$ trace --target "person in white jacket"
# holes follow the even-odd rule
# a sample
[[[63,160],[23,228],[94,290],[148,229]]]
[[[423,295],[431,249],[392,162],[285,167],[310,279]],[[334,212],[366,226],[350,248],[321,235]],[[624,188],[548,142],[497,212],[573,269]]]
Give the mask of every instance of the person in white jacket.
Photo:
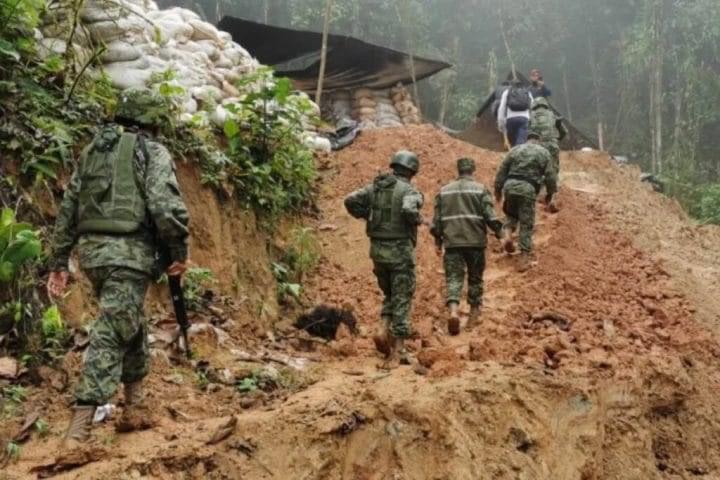
[[[511,146],[514,146],[526,143],[533,99],[532,95],[519,81],[515,81],[510,88],[506,90],[502,95],[498,112],[498,129],[507,136]]]

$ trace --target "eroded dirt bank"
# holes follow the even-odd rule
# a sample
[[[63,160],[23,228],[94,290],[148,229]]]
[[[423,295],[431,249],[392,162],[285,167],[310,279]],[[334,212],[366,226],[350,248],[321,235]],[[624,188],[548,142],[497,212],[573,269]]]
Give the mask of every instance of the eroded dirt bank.
[[[325,160],[319,203],[321,215],[316,222],[325,258],[307,284],[309,302],[352,307],[362,327],[360,339],[347,336],[309,352],[295,350],[293,341],[251,339],[232,332],[225,342],[197,336],[204,357],[214,369],[237,369],[240,348],[308,358],[293,393],[274,395],[252,404],[234,386],[210,377],[211,389],[198,390],[187,366],[154,362],[151,394],[163,423],[153,431],[116,436],[107,424],[95,434],[112,452],[92,464],[62,473],[57,478],[84,478],[410,479],[653,479],[720,478],[720,375],[717,368],[720,346],[712,330],[720,311],[708,297],[717,294],[719,229],[694,226],[670,205],[598,154],[564,154],[560,214],[539,213],[536,237],[538,265],[525,275],[515,273],[515,258],[499,253],[497,242],[490,241],[483,324],[475,330],[450,338],[444,332],[442,268],[427,231],[421,232],[418,253],[418,287],[414,315],[418,335],[412,346],[429,373],[422,377],[406,367],[384,373],[366,335],[379,315],[379,293],[371,274],[363,225],[345,215],[341,199],[385,168],[391,153],[403,147],[418,152],[423,163],[416,183],[426,196],[426,215],[430,216],[432,199],[440,185],[454,176],[454,160],[469,155],[478,161],[478,177],[489,186],[501,156],[452,139],[435,129],[423,127],[364,133],[353,146]],[[30,400],[48,411],[54,435],[26,443],[20,461],[5,467],[8,478],[29,478],[28,469],[51,460],[59,441],[57,434],[67,421],[66,393],[53,398],[39,389]],[[207,445],[215,429],[234,415],[238,422],[232,436],[215,444]],[[552,310],[571,322],[567,327],[546,321],[531,321],[532,315]],[[250,314],[241,312],[238,324],[253,322]]]

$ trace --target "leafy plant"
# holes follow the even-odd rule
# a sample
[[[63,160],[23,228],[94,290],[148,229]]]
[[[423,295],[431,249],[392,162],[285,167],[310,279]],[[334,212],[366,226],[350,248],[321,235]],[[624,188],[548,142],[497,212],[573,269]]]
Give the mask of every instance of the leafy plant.
[[[279,302],[284,303],[290,298],[298,300],[302,291],[302,287],[299,283],[295,283],[290,280],[290,271],[287,265],[282,263],[274,262],[271,265],[271,269],[277,283],[277,294]]]
[[[260,212],[274,216],[288,210],[300,208],[309,198],[315,175],[313,153],[302,143],[303,119],[312,117],[313,107],[308,97],[294,94],[289,80],[285,78],[274,78],[270,69],[264,68],[238,82],[237,87],[246,94],[238,101],[224,106],[230,113],[224,125],[223,132],[227,140],[227,160],[216,162],[209,160],[204,162],[205,178],[219,182],[226,181],[233,185],[235,191],[246,204]]]
[[[218,283],[212,271],[206,268],[194,267],[188,269],[184,277],[184,292],[186,305],[189,310],[199,310],[204,306],[202,301],[206,292]]]
[[[21,223],[17,222],[14,211],[5,207],[0,213],[0,283],[12,281],[19,269],[25,264],[40,257],[41,251],[41,243],[36,231],[32,230],[32,226],[26,223]]]
[[[22,449],[19,444],[13,441],[9,441],[6,446],[5,452],[8,458],[12,461],[17,461],[20,457]]]
[[[290,242],[284,256],[283,261],[289,268],[291,276],[300,283],[304,275],[313,269],[317,264],[320,258],[321,248],[313,229],[309,227],[298,227],[291,231],[290,238]]]
[[[49,433],[49,425],[46,421],[41,418],[42,419],[39,419],[35,422],[34,427],[40,437],[46,437]]]
[[[2,410],[3,416],[8,417],[15,415],[19,407],[25,400],[27,396],[27,392],[24,387],[17,385],[12,385],[2,389]]]

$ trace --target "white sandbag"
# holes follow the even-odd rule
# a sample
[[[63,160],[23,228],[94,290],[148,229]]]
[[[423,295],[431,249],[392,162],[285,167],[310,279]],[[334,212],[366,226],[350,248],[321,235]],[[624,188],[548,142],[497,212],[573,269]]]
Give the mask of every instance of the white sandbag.
[[[148,22],[143,19],[134,16],[120,19],[116,21],[105,21],[88,24],[87,28],[92,38],[98,42],[110,42],[117,39],[128,38],[132,38],[134,34],[145,34],[149,27]]]
[[[218,31],[213,25],[196,19],[192,19],[187,21],[194,28],[194,33],[192,39],[197,41],[200,40],[211,40],[219,44],[221,42]]]
[[[192,114],[196,113],[198,109],[198,104],[196,100],[191,97],[184,101],[181,107],[183,112],[187,113]]]
[[[133,63],[131,62],[118,62],[111,64],[109,64],[103,69],[110,79],[113,86],[121,90],[124,90],[130,88],[141,88],[145,87],[151,78],[153,72],[148,69],[140,69],[119,67],[124,63]]]
[[[142,53],[140,49],[126,42],[120,40],[116,40],[106,45],[106,50],[101,57],[101,61],[104,63],[123,62],[136,60],[141,57]]]
[[[230,69],[234,66],[233,62],[226,56],[222,53],[220,53],[218,58],[215,61],[215,65],[217,68]]]
[[[222,90],[225,94],[225,96],[232,97],[236,97],[240,96],[240,93],[238,89],[228,82],[223,80],[222,85]]]
[[[238,65],[242,63],[246,60],[248,60],[252,58],[248,52],[244,49],[236,44],[232,44],[232,46],[225,48],[222,53],[235,65]]]
[[[222,90],[212,85],[203,85],[205,86],[197,87],[193,88],[190,92],[194,98],[206,104],[214,104],[220,102],[224,96]]]
[[[305,146],[315,151],[325,152],[329,153],[332,149],[332,146],[330,140],[324,137],[313,135],[308,135],[304,141]]]
[[[228,44],[232,43],[232,35],[228,32],[222,31],[218,31],[218,35],[223,46],[225,46]]]
[[[377,104],[375,108],[378,114],[379,115],[386,114],[398,116],[398,112],[394,105],[381,104]]]
[[[363,108],[355,109],[353,110],[353,114],[357,116],[363,116],[372,117],[376,116],[377,112],[374,108],[364,107]]]
[[[373,90],[373,94],[374,98],[378,101],[380,101],[380,99],[387,99],[389,100],[391,96],[390,91],[389,89],[383,89],[379,90]]]
[[[364,120],[359,123],[359,128],[362,130],[369,130],[376,129],[378,128],[377,124],[373,121],[369,120]]]
[[[376,103],[379,105],[385,105],[390,106],[394,108],[394,102],[389,98],[381,98],[375,97]]]
[[[217,73],[223,75],[224,79],[232,84],[233,84],[242,78],[242,76],[232,69],[227,69],[218,67],[216,70]]]
[[[227,120],[230,116],[230,114],[222,105],[217,105],[214,111],[210,115],[210,121],[219,128],[223,128]]]
[[[210,60],[214,62],[219,59],[220,55],[220,51],[217,46],[216,42],[209,40],[201,40],[196,42],[203,50],[208,56]]]
[[[160,19],[154,22],[160,32],[161,40],[164,42],[168,41],[172,39],[182,43],[189,41],[192,36],[194,31],[192,27],[186,23],[181,21],[176,21],[168,19]]]
[[[38,53],[41,59],[45,59],[53,55],[64,55],[67,50],[67,44],[65,40],[58,38],[47,37],[40,40],[39,44]]]

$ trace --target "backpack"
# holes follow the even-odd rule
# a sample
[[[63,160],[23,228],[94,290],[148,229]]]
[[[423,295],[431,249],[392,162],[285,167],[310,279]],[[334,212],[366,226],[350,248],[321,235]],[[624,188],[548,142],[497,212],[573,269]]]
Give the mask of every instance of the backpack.
[[[512,111],[519,112],[529,110],[531,106],[531,98],[527,89],[522,87],[511,87],[509,90],[507,100],[507,107]]]
[[[79,167],[81,188],[78,197],[78,205],[77,220],[79,233],[118,234],[129,234],[138,231],[146,222],[147,217],[145,200],[136,177],[135,154],[136,144],[143,142],[136,133],[123,132],[118,127],[107,127],[99,134],[82,158]]]
[[[380,175],[374,182],[367,228],[368,236],[375,239],[383,239],[387,240],[396,239],[413,238],[413,233],[402,217],[402,206],[403,198],[411,189],[408,185],[399,181],[392,175]]]

